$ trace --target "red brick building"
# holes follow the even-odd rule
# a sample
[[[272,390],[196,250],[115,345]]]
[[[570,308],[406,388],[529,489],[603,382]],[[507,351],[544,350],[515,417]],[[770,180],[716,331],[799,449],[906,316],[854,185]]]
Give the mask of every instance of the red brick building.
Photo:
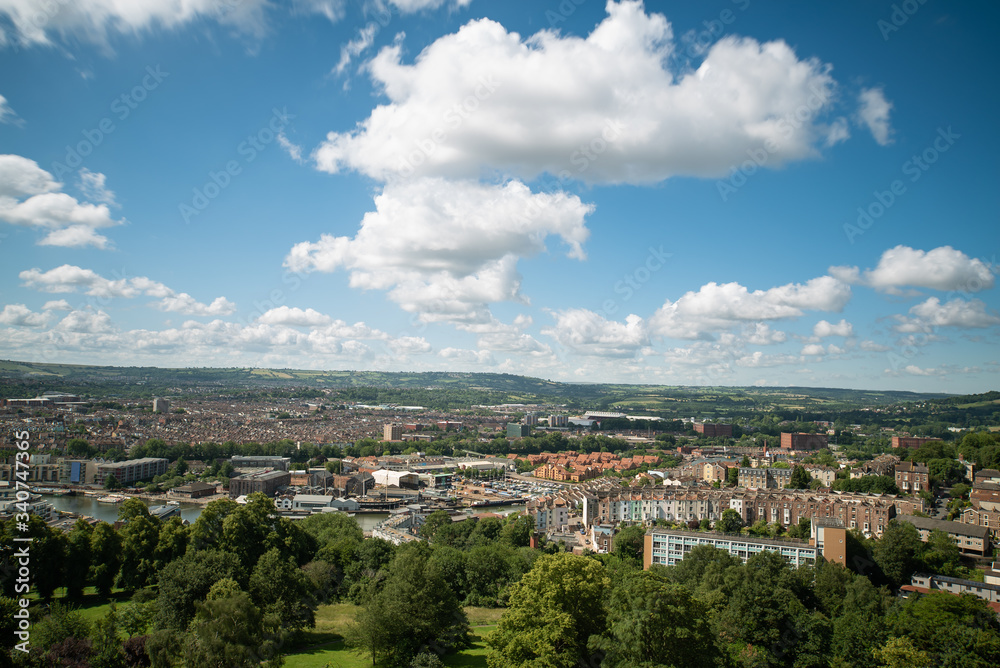
[[[929,476],[929,472],[926,465],[909,462],[902,462],[896,465],[895,472],[895,478],[897,487],[904,493],[916,493],[921,490],[930,491]]]
[[[795,433],[781,432],[780,448],[788,450],[820,450],[828,447],[828,439],[826,434]]]
[[[702,434],[707,437],[732,437],[733,433],[733,429],[731,424],[708,423],[704,423],[694,422],[694,429],[697,433]]]
[[[891,440],[891,446],[894,448],[918,448],[923,444],[930,441],[941,440],[936,438],[922,437],[898,436],[893,436]]]

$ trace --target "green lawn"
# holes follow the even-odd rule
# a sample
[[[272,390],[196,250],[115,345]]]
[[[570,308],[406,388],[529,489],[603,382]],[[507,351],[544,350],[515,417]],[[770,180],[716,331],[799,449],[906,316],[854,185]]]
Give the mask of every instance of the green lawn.
[[[356,606],[348,604],[321,605],[316,612],[316,627],[305,633],[297,648],[289,648],[285,660],[286,668],[323,668],[328,665],[334,668],[367,668],[371,666],[370,659],[351,652],[339,637],[344,627],[353,618]],[[445,658],[444,663],[448,667],[486,668],[486,654],[485,635],[494,628],[504,610],[470,607],[465,609],[471,625],[473,646],[463,651]]]

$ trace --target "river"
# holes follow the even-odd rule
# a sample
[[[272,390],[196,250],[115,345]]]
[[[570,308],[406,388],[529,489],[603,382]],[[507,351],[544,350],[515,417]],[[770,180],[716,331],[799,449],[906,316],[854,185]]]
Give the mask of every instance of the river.
[[[65,511],[88,516],[110,523],[117,521],[118,505],[114,504],[98,503],[95,496],[54,496],[44,495],[43,499],[51,504],[56,510]],[[388,513],[357,513],[354,517],[363,531],[370,531],[380,522],[389,517]],[[203,506],[180,502],[181,518],[193,523],[201,513]],[[523,505],[476,509],[472,512],[494,512],[505,515],[514,512],[519,512],[525,509]],[[143,500],[148,506],[161,505],[165,502]]]

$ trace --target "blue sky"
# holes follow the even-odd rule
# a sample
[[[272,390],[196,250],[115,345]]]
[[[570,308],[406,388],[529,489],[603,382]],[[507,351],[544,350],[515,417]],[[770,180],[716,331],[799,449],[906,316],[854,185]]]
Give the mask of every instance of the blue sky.
[[[780,3],[757,0],[702,2],[488,2],[484,0],[192,0],[134,0],[123,10],[110,0],[0,1],[0,356],[31,361],[164,366],[254,366],[339,369],[500,371],[568,381],[735,385],[798,385],[965,393],[996,389],[999,370],[997,272],[997,91],[987,74],[1000,55],[988,28],[998,19],[996,6],[937,2]]]

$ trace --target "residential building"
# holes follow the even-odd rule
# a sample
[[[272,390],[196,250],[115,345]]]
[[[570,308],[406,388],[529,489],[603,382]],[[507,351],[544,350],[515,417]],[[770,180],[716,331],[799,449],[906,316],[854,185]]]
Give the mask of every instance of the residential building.
[[[564,428],[568,426],[568,416],[562,415],[550,415],[548,421],[550,427]]]
[[[802,451],[813,451],[823,449],[828,447],[828,438],[826,434],[795,433],[781,432],[780,447],[785,450]]]
[[[767,551],[776,552],[786,559],[792,566],[813,565],[821,552],[814,545],[801,541],[769,539],[712,532],[696,532],[681,530],[654,528],[646,533],[644,545],[644,568],[648,569],[653,564],[672,566],[679,562],[695,547],[705,545],[724,550],[739,558],[745,563],[754,555]]]
[[[96,483],[98,462],[84,459],[77,459],[61,458],[56,461],[60,465],[59,478],[59,482],[64,483],[85,485]]]
[[[850,472],[850,478],[855,479],[870,475],[875,476],[887,476],[894,477],[896,465],[900,462],[900,458],[894,455],[880,455],[879,457],[854,467]]]
[[[1000,485],[988,482],[980,482],[977,476],[977,481],[970,493],[970,502],[973,506],[964,510],[961,519],[962,523],[988,529],[994,542],[1000,542]]]
[[[964,594],[969,594],[985,600],[991,603],[1000,603],[1000,584],[955,578],[942,575],[932,574],[915,573],[911,578],[909,589],[914,590],[920,593],[928,593],[932,591],[946,591],[957,595]],[[909,588],[903,586],[904,591]]]
[[[521,438],[530,436],[531,428],[528,424],[521,424],[509,423],[507,426],[507,438]]]
[[[605,554],[610,553],[613,543],[614,532],[614,527],[607,525],[592,525],[590,535],[590,547],[596,554]]]
[[[384,425],[383,436],[383,441],[398,441],[402,440],[403,429],[404,429],[402,424],[393,423]]]
[[[927,465],[910,462],[901,462],[895,466],[895,479],[898,488],[905,493],[916,493],[921,490],[930,491],[929,474]]]
[[[116,462],[102,463],[97,466],[96,484],[104,485],[108,477],[113,475],[120,484],[127,485],[138,481],[149,480],[156,476],[166,474],[168,467],[168,460],[164,458],[146,458]]]
[[[158,397],[153,399],[153,412],[157,414],[166,414],[170,412],[170,401],[165,398]]]
[[[975,556],[987,556],[991,553],[990,534],[989,529],[985,527],[971,526],[965,523],[940,520],[915,516],[899,515],[896,519],[914,525],[918,530],[922,541],[927,542],[932,531],[941,531],[945,533],[956,543],[963,554]]]
[[[763,468],[739,467],[738,487],[752,489],[781,489],[786,487],[791,483],[792,468]]]

